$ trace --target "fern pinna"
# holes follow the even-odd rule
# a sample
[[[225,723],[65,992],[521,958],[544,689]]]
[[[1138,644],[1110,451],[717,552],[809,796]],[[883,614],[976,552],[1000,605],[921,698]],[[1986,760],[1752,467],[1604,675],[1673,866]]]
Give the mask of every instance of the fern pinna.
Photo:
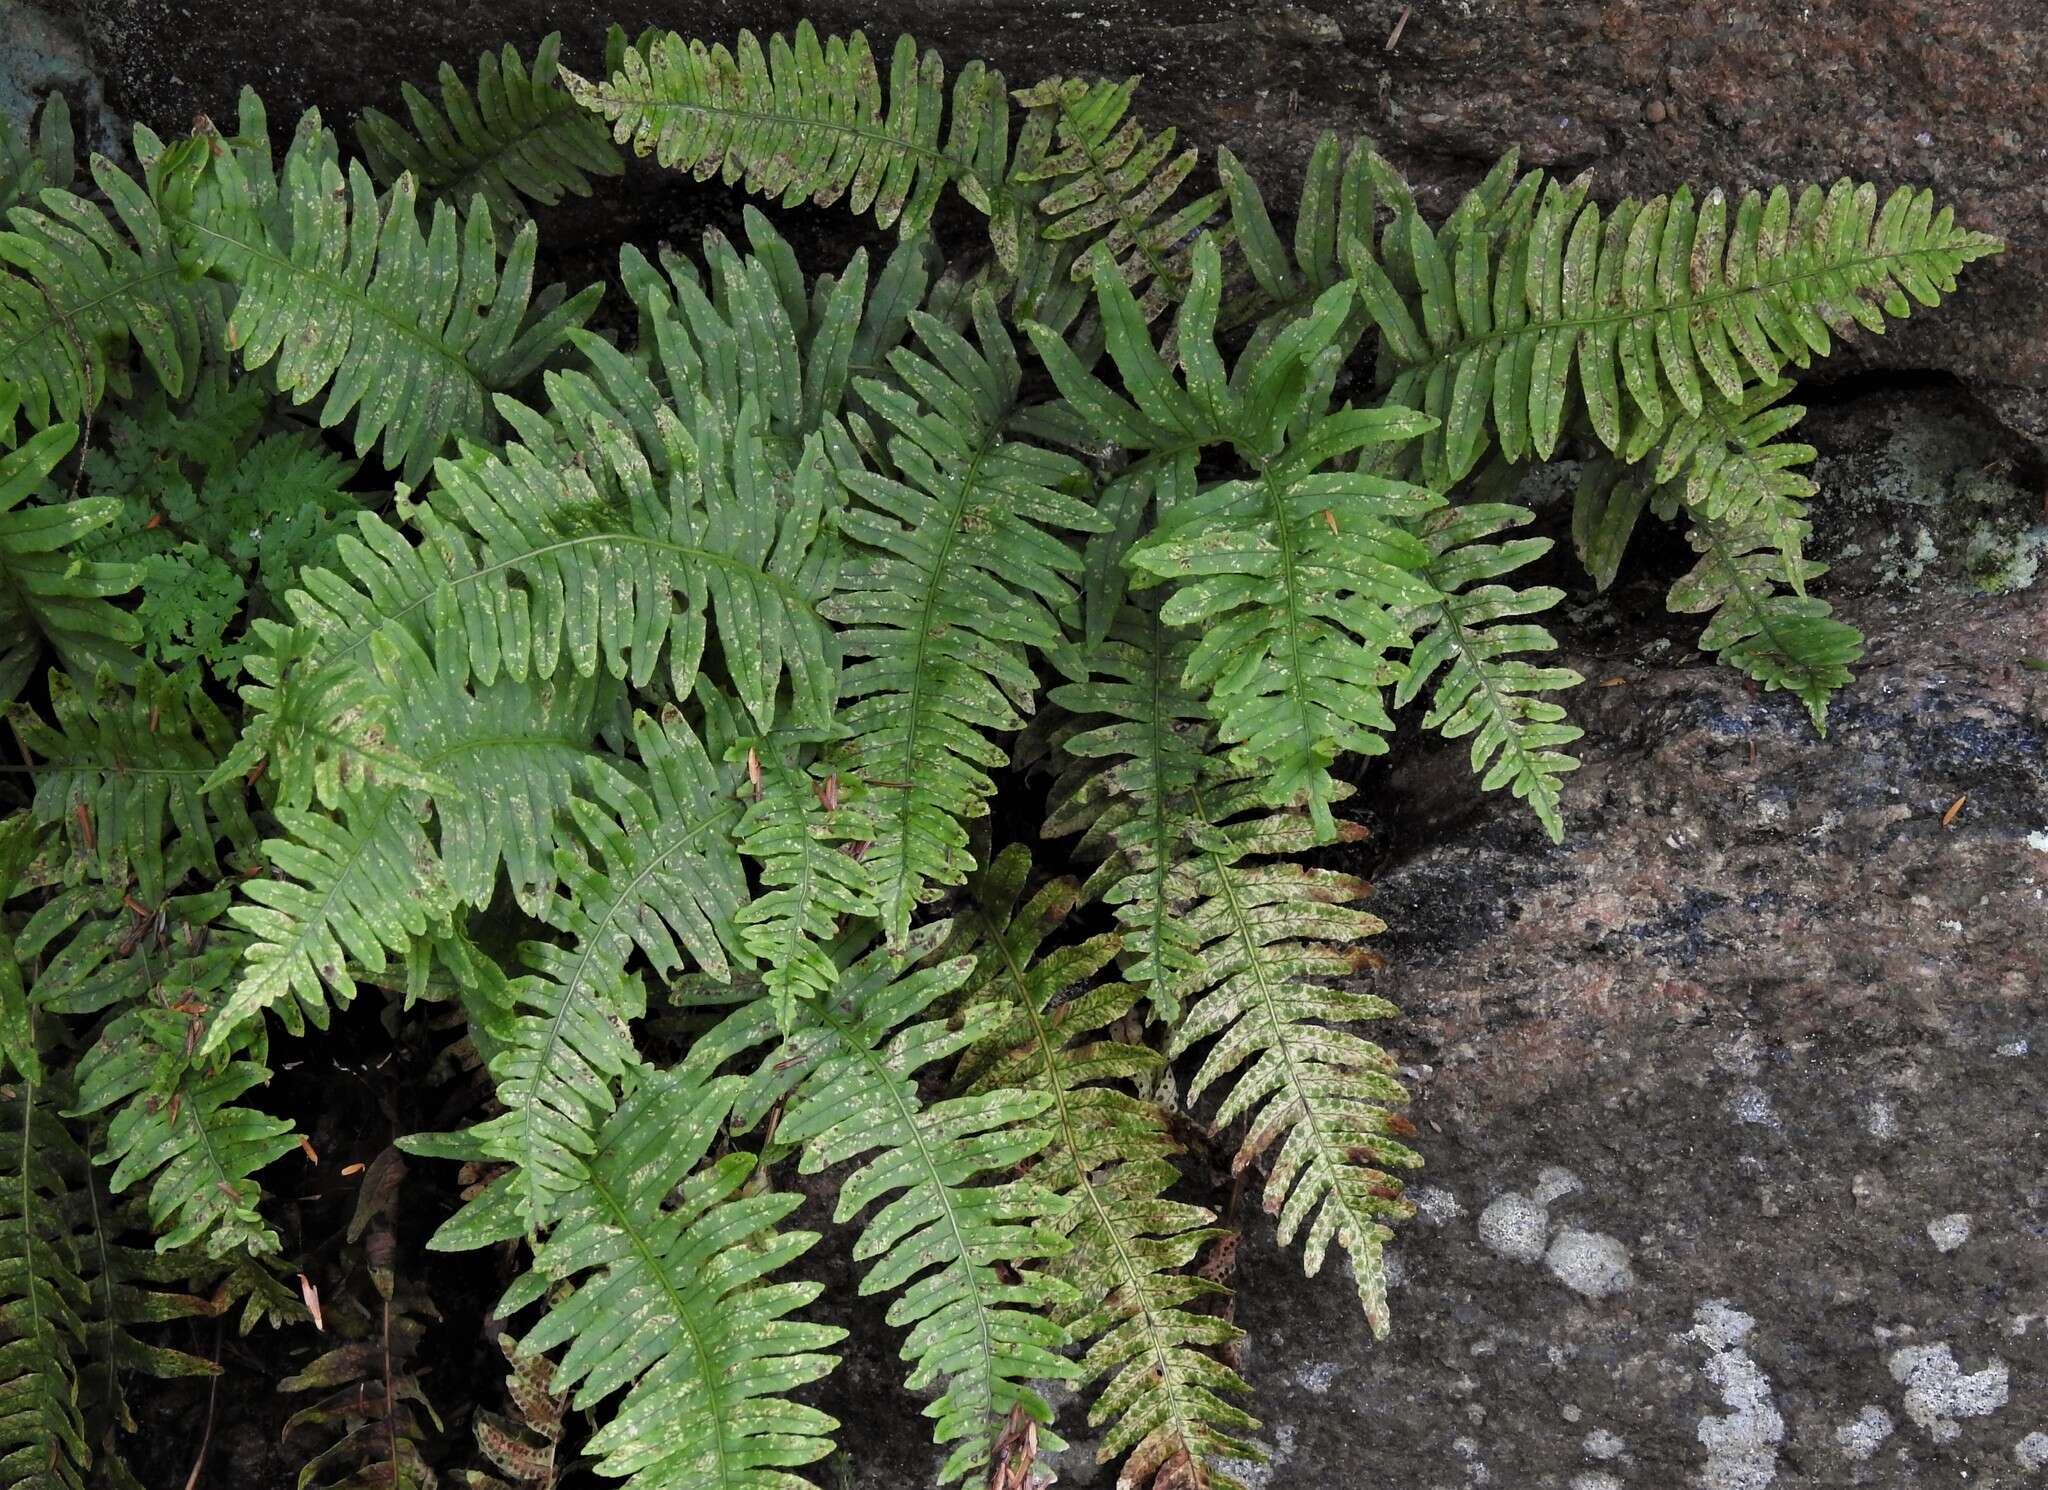
[[[497,51],[359,122],[360,160],[311,112],[280,149],[253,92],[230,127],[133,136],[137,171],[76,159],[61,99],[0,145],[0,688],[20,766],[0,790],[0,1037],[10,1138],[0,1165],[0,1472],[8,1483],[126,1483],[124,1382],[216,1368],[151,1330],[202,1313],[330,1334],[285,1380],[300,1484],[551,1484],[579,1464],[638,1488],[817,1486],[841,1426],[816,1404],[844,1331],[818,1318],[817,1247],[848,1248],[930,1417],[941,1483],[1036,1484],[1061,1446],[1050,1383],[1084,1394],[1069,1418],[1129,1490],[1238,1486],[1258,1424],[1205,1255],[1229,1237],[1190,1148],[1233,1173],[1315,1274],[1338,1248],[1371,1330],[1389,1327],[1385,1253],[1417,1155],[1393,1058],[1358,1029],[1387,1015],[1351,845],[1355,757],[1386,753],[1413,711],[1562,841],[1579,738],[1552,630],[1566,585],[1531,581],[1554,519],[1516,499],[1531,463],[1584,456],[1569,540],[1593,590],[1614,585],[1645,515],[1681,523],[1698,562],[1669,591],[1708,651],[1824,718],[1861,645],[1818,594],[1790,371],[1949,292],[1963,266],[1998,247],[1918,191],[1856,185],[1608,201],[1506,158],[1439,223],[1369,140],[1319,139],[1284,200],[1235,159],[1138,121],[1133,81],[1054,76],[1015,90],[991,67],[803,27],[726,44],[614,29],[588,63],[560,38]],[[626,170],[622,148],[785,207],[842,205],[898,238],[812,274],[756,206],[693,251],[621,249],[614,300],[541,282],[547,211]],[[506,1400],[445,1421],[428,1253],[473,1253],[511,1370]],[[316,1053],[377,1032],[402,1129],[345,1164],[294,1126]],[[1036,809],[1079,873],[1017,841]],[[354,1201],[330,1239],[308,1231],[329,1195]],[[310,1200],[281,1200],[289,1164],[313,1165]]]

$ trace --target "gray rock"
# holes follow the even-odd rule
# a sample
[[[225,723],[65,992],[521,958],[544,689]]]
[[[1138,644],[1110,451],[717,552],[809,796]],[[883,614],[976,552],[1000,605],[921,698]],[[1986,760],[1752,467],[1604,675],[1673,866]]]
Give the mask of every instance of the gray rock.
[[[636,31],[650,21],[729,41],[744,26],[763,36],[808,14],[827,31],[862,27],[885,43],[906,28],[953,63],[984,55],[1018,87],[1050,73],[1143,74],[1142,114],[1207,145],[1226,144],[1273,183],[1290,182],[1319,130],[1368,134],[1421,181],[1426,206],[1440,211],[1508,145],[1569,176],[1591,167],[1599,194],[1655,196],[1683,179],[1737,189],[1842,176],[1929,183],[1955,203],[1964,222],[2009,238],[2013,251],[1971,271],[1971,290],[1955,308],[1858,347],[1868,365],[1948,368],[1996,385],[2048,386],[2048,183],[2036,147],[2048,133],[2048,99],[2033,80],[2048,72],[2048,35],[2035,0],[1948,0],[1937,7],[1897,0],[1821,7],[1795,0],[1698,5],[1669,0],[1472,0],[1406,7],[1387,0],[1317,0],[1315,7],[1261,0],[705,0],[682,11],[643,0],[424,0],[410,5],[381,0],[209,0],[203,24],[183,23],[175,0],[29,0],[62,12],[81,4],[116,106],[167,130],[202,112],[231,119],[236,88],[254,83],[285,119],[314,103],[339,124],[367,104],[398,109],[401,75],[425,82],[444,58],[469,75],[479,50],[509,40],[529,49],[548,30],[561,29],[572,57],[595,58],[608,20]]]

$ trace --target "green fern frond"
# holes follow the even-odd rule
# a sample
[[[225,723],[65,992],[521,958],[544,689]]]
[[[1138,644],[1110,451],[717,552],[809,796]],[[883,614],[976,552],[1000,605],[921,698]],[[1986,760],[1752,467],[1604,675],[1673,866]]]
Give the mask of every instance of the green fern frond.
[[[74,1145],[34,1084],[23,1081],[10,1084],[0,1102],[5,1119],[4,1149],[0,1149],[0,1328],[5,1337],[0,1357],[0,1477],[9,1485],[47,1484],[62,1490],[83,1490],[95,1456],[79,1401],[77,1357],[85,1352],[91,1296],[82,1278],[78,1242],[64,1223],[66,1185],[61,1161]]]
[[[12,924],[0,914],[0,1082],[11,1069],[36,1084],[46,1078],[28,1002],[22,963]],[[28,871],[37,854],[43,835],[27,811],[16,811],[0,819],[0,912],[23,886]]]
[[[1196,637],[1161,623],[1156,603],[1127,605],[1106,639],[1087,652],[1089,679],[1051,689],[1049,699],[1079,718],[1061,744],[1067,760],[1049,795],[1046,836],[1083,832],[1076,855],[1098,866],[1087,882],[1086,894],[1112,905],[1121,930],[1123,975],[1145,988],[1155,1016],[1171,1025],[1181,1017],[1174,991],[1195,955],[1170,892],[1175,867],[1188,851],[1188,797],[1207,768],[1205,755],[1211,735],[1208,711],[1182,681]]]
[[[1375,260],[1369,240],[1350,240],[1346,258],[1383,335],[1386,396],[1436,416],[1443,428],[1424,451],[1425,480],[1440,487],[1467,474],[1496,438],[1507,459],[1550,458],[1570,414],[1580,410],[1607,449],[1637,459],[1676,414],[1700,415],[1711,391],[1738,403],[1751,381],[1777,382],[1785,368],[1830,352],[1833,334],[1878,333],[1919,306],[1934,307],[1964,266],[2003,247],[1995,238],[1956,226],[1952,208],[1935,211],[1931,192],[1901,188],[1882,201],[1870,183],[1746,193],[1735,202],[1716,189],[1697,202],[1688,188],[1644,203],[1626,198],[1604,214],[1577,182],[1567,187],[1532,174],[1434,232],[1405,204]]]
[[[1224,205],[1225,193],[1216,189],[1175,205],[1200,153],[1191,147],[1175,153],[1176,130],[1169,128],[1154,135],[1129,114],[1136,77],[1117,84],[1053,77],[1014,95],[1029,110],[1045,110],[1055,122],[1054,148],[1038,159],[1024,158],[1012,166],[1011,181],[1038,189],[1029,226],[1054,244],[1072,241],[1079,247],[1068,268],[1072,280],[1090,282],[1106,271],[1115,271],[1132,292],[1147,322],[1181,297],[1192,272],[1192,245]]]
[[[213,880],[222,872],[217,847],[224,838],[238,857],[254,850],[257,836],[239,782],[217,786],[210,779],[233,741],[232,725],[191,676],[179,681],[145,668],[130,691],[103,678],[82,691],[59,674],[49,678],[50,721],[20,706],[8,716],[22,747],[35,762],[34,820],[62,828],[70,839],[74,870],[116,887],[130,884],[146,907],[154,908],[190,874]]]
[[[89,680],[103,667],[118,677],[134,675],[133,647],[142,634],[133,616],[108,603],[107,598],[133,589],[138,575],[133,565],[102,562],[81,556],[78,545],[119,518],[121,504],[111,496],[42,501],[32,500],[40,486],[71,449],[78,433],[73,425],[61,424],[40,431],[16,449],[0,457],[0,703],[13,700],[32,678],[46,642],[74,677]]]
[[[194,281],[181,267],[171,226],[151,192],[97,154],[89,169],[104,203],[62,189],[46,189],[33,205],[17,205],[6,214],[12,230],[0,232],[0,362],[13,393],[0,401],[6,420],[0,444],[11,444],[17,406],[31,429],[78,420],[99,404],[107,389],[126,390],[130,347],[139,349],[158,382],[175,396],[188,391],[206,350],[218,343],[221,317],[218,288]]]
[[[1372,240],[1377,206],[1369,143],[1358,139],[1346,150],[1335,133],[1326,131],[1318,137],[1307,161],[1295,208],[1295,225],[1291,244],[1282,243],[1256,180],[1228,149],[1217,150],[1217,170],[1227,194],[1236,241],[1260,294],[1240,316],[1257,315],[1257,324],[1247,344],[1247,356],[1256,356],[1285,327],[1311,311],[1318,297],[1349,277],[1340,252],[1344,243]],[[1362,307],[1352,315],[1360,330],[1368,319]],[[1356,337],[1339,338],[1348,346]]]
[[[280,875],[250,879],[231,917],[254,936],[244,974],[208,1036],[207,1051],[259,1010],[275,1008],[289,1031],[299,1032],[302,1016],[324,1029],[330,1001],[344,1007],[356,996],[355,970],[379,974],[391,955],[404,955],[413,939],[447,923],[458,905],[488,905],[502,860],[523,903],[535,905],[553,886],[552,828],[588,755],[602,705],[594,678],[473,684],[394,628],[373,637],[372,657],[385,696],[407,700],[395,746],[431,780],[437,841],[429,837],[414,790],[405,784],[343,788],[332,815],[277,807],[282,836],[265,841],[264,856]]]
[[[1436,682],[1424,725],[1452,740],[1472,736],[1471,765],[1487,791],[1505,787],[1531,807],[1553,842],[1562,842],[1563,822],[1558,802],[1563,777],[1579,763],[1561,750],[1583,734],[1548,695],[1585,681],[1573,669],[1533,664],[1527,654],[1554,652],[1557,643],[1547,630],[1524,619],[1554,607],[1565,593],[1554,587],[1481,583],[1513,574],[1549,550],[1551,540],[1525,537],[1498,544],[1481,541],[1531,521],[1528,509],[1498,502],[1472,502],[1436,510],[1423,519],[1418,532],[1432,553],[1425,575],[1438,594],[1415,613],[1417,638],[1395,695],[1396,707],[1407,704]]]
[[[238,1100],[272,1076],[253,1047],[229,1045],[223,1058],[188,1065],[182,1053],[195,1017],[145,1006],[117,1015],[84,1060],[77,1114],[91,1114],[115,1107],[98,1160],[115,1164],[109,1183],[117,1194],[148,1180],[145,1200],[161,1251],[198,1243],[210,1258],[278,1253],[280,1239],[261,1214],[262,1190],[254,1174],[298,1146],[290,1121],[240,1104]],[[185,1001],[217,1001],[233,973],[233,958],[189,957],[176,985]],[[165,1079],[166,1064],[176,1075]]]
[[[0,117],[0,219],[19,202],[36,200],[44,189],[70,190],[76,169],[74,137],[68,104],[61,92],[51,92],[40,103],[33,132],[17,129],[11,117]]]
[[[932,280],[933,248],[923,237],[899,243],[871,279],[866,249],[857,251],[839,275],[820,275],[808,293],[792,248],[750,204],[742,214],[750,251],[743,254],[718,231],[706,231],[700,266],[688,258],[663,248],[658,269],[630,245],[620,251],[620,277],[640,316],[636,356],[625,356],[603,339],[581,332],[574,340],[607,397],[638,434],[651,459],[659,460],[660,441],[654,437],[653,409],[663,401],[680,411],[708,401],[731,423],[751,403],[772,434],[765,447],[787,462],[813,434],[834,435],[835,419],[848,403],[853,372],[882,373],[886,357],[908,334],[910,313],[921,305]]]
[[[0,1091],[0,1331],[0,1484],[68,1489],[139,1484],[122,1459],[119,1435],[137,1431],[126,1397],[126,1378],[140,1374],[162,1379],[212,1374],[213,1363],[137,1335],[140,1327],[212,1313],[209,1302],[169,1288],[192,1270],[193,1258],[138,1251],[126,1244],[128,1218],[110,1202],[68,1126],[58,1118],[56,1089],[26,1081]]]
[[[651,1076],[603,1127],[587,1176],[508,1302],[549,1295],[551,1308],[520,1342],[522,1360],[564,1346],[551,1386],[585,1411],[627,1392],[586,1446],[605,1476],[624,1480],[631,1490],[808,1490],[809,1482],[792,1471],[829,1454],[835,1420],[785,1395],[829,1373],[836,1359],[824,1353],[846,1332],[793,1317],[822,1291],[818,1282],[766,1281],[811,1249],[816,1233],[773,1229],[799,1205],[799,1195],[750,1188],[753,1156],[734,1153],[704,1164],[733,1100],[731,1078],[704,1082],[682,1070]]]
[[[556,867],[565,889],[542,908],[543,919],[563,940],[526,942],[520,951],[529,973],[509,979],[480,957],[482,1005],[472,1016],[496,1048],[488,1062],[504,1112],[462,1135],[477,1155],[516,1166],[491,1191],[445,1226],[434,1245],[453,1250],[539,1232],[584,1183],[600,1128],[613,1110],[616,1090],[639,1065],[629,1026],[646,1011],[646,984],[627,962],[637,948],[661,977],[676,973],[686,961],[716,977],[728,976],[737,938],[729,928],[746,900],[746,879],[732,840],[739,813],[731,772],[721,772],[691,729],[678,718],[660,723],[641,715],[632,732],[645,779],[593,758],[585,767],[591,794],[569,805],[579,842],[557,850]]]
[[[624,165],[603,124],[574,103],[559,81],[559,32],[543,37],[528,68],[512,45],[480,56],[474,94],[450,64],[439,67],[439,103],[409,82],[402,90],[412,129],[379,110],[366,108],[355,126],[373,175],[387,188],[409,171],[425,194],[464,207],[479,196],[500,228],[515,228],[529,217],[527,202],[553,206],[566,195],[589,197],[592,178],[618,177]]]
[[[821,762],[802,767],[787,759],[776,742],[755,742],[740,749],[749,765],[751,801],[737,829],[740,851],[760,864],[761,891],[736,918],[740,936],[760,967],[764,986],[774,1002],[777,1024],[786,1034],[793,1026],[799,1001],[827,996],[838,982],[839,968],[831,953],[843,917],[874,919],[880,914],[864,848],[875,836],[870,795],[855,776],[843,776]]]
[[[1195,814],[1208,825],[1202,851],[1179,866],[1173,892],[1200,958],[1176,990],[1188,1013],[1173,1033],[1168,1053],[1177,1056],[1214,1037],[1186,1092],[1189,1102],[1220,1081],[1228,1084],[1214,1120],[1220,1125],[1246,1118],[1249,1128],[1232,1164],[1241,1174],[1278,1146],[1263,1191],[1264,1208],[1276,1216],[1283,1245],[1302,1233],[1305,1271],[1316,1274],[1333,1239],[1347,1253],[1366,1318],[1377,1335],[1389,1327],[1382,1244],[1392,1236],[1386,1223],[1413,1213],[1387,1169],[1421,1162],[1398,1138],[1413,1134],[1412,1125],[1390,1109],[1406,1099],[1383,1049],[1338,1027],[1345,1021],[1387,1018],[1397,1011],[1386,1000],[1329,985],[1325,979],[1350,975],[1375,961],[1361,942],[1384,929],[1382,921],[1350,905],[1369,888],[1351,875],[1284,862],[1247,862],[1248,855],[1299,854],[1322,837],[1303,816],[1265,813],[1253,794],[1224,780],[1196,789]]]
[[[1785,563],[1780,533],[1769,526],[1716,521],[1692,514],[1687,541],[1701,557],[1693,570],[1672,585],[1669,607],[1681,613],[1713,613],[1698,645],[1762,684],[1767,691],[1785,688],[1800,698],[1818,731],[1825,733],[1829,698],[1851,680],[1850,668],[1863,654],[1862,635],[1855,627],[1833,618],[1829,604],[1815,596],[1781,591]],[[1803,579],[1811,579],[1826,567],[1814,561],[1804,561]]]
[[[807,20],[797,25],[793,42],[775,33],[765,49],[751,32],[741,31],[735,50],[667,33],[625,50],[611,79],[594,84],[565,70],[564,81],[575,101],[610,121],[614,138],[669,168],[723,180],[791,206],[807,201],[823,206],[845,199],[850,210],[910,236],[924,229],[949,181],[983,211],[1003,181],[1008,144],[1007,101],[1000,76],[971,61],[955,77],[949,119],[943,63],[908,36],[898,37],[886,85],[864,33],[820,38]]]
[[[596,285],[563,302],[552,291],[533,297],[535,233],[524,227],[500,259],[489,213],[471,206],[461,217],[443,201],[422,231],[413,178],[403,175],[384,200],[360,162],[342,171],[332,137],[312,113],[273,172],[267,135],[257,132],[248,148],[209,150],[177,231],[192,264],[233,285],[237,292],[226,339],[249,371],[270,367],[278,390],[302,405],[326,392],[319,423],[328,428],[353,416],[355,451],[362,456],[381,441],[383,459],[415,483],[451,437],[486,437],[495,431],[494,396],[523,382],[582,324],[602,291]]]
[[[1164,509],[1154,530],[1133,546],[1125,562],[1151,579],[1178,582],[1160,615],[1167,624],[1202,630],[1185,675],[1189,686],[1208,690],[1221,735],[1241,761],[1266,769],[1274,803],[1304,800],[1319,831],[1332,833],[1330,766],[1340,752],[1383,754],[1391,727],[1380,693],[1399,673],[1390,656],[1409,642],[1407,608],[1427,601],[1426,549],[1402,524],[1443,502],[1431,491],[1362,471],[1326,468],[1358,450],[1412,439],[1431,423],[1403,407],[1322,413],[1333,361],[1323,355],[1342,326],[1354,294],[1348,282],[1320,297],[1316,310],[1275,339],[1259,359],[1227,379],[1213,336],[1221,292],[1221,251],[1207,238],[1197,248],[1188,293],[1175,324],[1184,377],[1177,379],[1154,348],[1131,294],[1113,274],[1096,280],[1109,347],[1135,408],[1080,369],[1042,327],[1032,335],[1070,405],[1134,449],[1227,443],[1257,475],[1214,484]]]
[[[891,431],[886,449],[894,474],[842,468],[840,479],[861,500],[840,514],[840,527],[858,545],[823,613],[844,627],[839,640],[850,655],[866,659],[844,669],[839,718],[853,736],[834,763],[877,795],[874,842],[867,854],[888,938],[901,942],[915,908],[964,878],[970,863],[962,820],[984,814],[995,786],[986,773],[1007,756],[987,735],[1020,727],[1036,688],[1027,648],[1055,648],[1061,639],[1055,613],[1071,601],[1079,559],[1055,533],[1102,526],[1087,504],[1069,493],[1087,481],[1078,461],[1005,434],[1020,397],[1021,369],[991,299],[983,293],[972,305],[978,346],[924,312],[912,316],[921,352],[899,347],[888,358],[900,386],[865,379],[859,391]]]
[[[856,1260],[869,1262],[861,1293],[897,1292],[887,1322],[910,1330],[901,1355],[914,1364],[906,1383],[913,1392],[943,1382],[943,1393],[926,1407],[938,1445],[952,1447],[940,1478],[949,1484],[987,1464],[993,1444],[1013,1408],[1047,1425],[1052,1412],[1029,1381],[1073,1379],[1075,1368],[1060,1356],[1066,1333],[1038,1311],[1065,1300],[1067,1288],[1034,1267],[1069,1250],[1053,1226],[1068,1203],[1028,1177],[988,1181],[1040,1153],[1050,1136],[1032,1124],[1050,1105],[1047,1093],[1001,1089],[925,1104],[918,1092],[916,1073],[973,1045],[988,1032],[995,1010],[971,1010],[956,1021],[925,1017],[972,974],[971,958],[920,966],[946,939],[951,926],[943,921],[914,929],[899,956],[880,945],[843,970],[834,997],[802,1006],[796,1030],[768,1051],[737,1103],[742,1122],[756,1121],[777,1100],[785,1102],[775,1141],[801,1145],[803,1174],[861,1160],[839,1187],[835,1223],[845,1224],[881,1201],[853,1248]],[[700,1039],[690,1061],[703,1069],[777,1036],[769,1001],[753,1000]],[[1055,1449],[1059,1439],[1046,1427],[1038,1442]]]
[[[1803,557],[1808,501],[1819,490],[1810,477],[1795,468],[1811,464],[1818,454],[1812,446],[1781,440],[1805,415],[1804,406],[1784,403],[1793,385],[1778,381],[1749,388],[1738,401],[1711,396],[1700,413],[1675,419],[1658,446],[1648,477],[1658,491],[1658,507],[1667,510],[1674,499],[1689,517],[1737,530],[1752,529],[1767,534],[1782,558],[1782,579],[1803,595],[1806,579],[1818,573]]]
[[[1128,1456],[1121,1482],[1142,1485],[1168,1464],[1179,1464],[1224,1490],[1239,1486],[1217,1460],[1257,1458],[1257,1450],[1240,1436],[1257,1422],[1225,1399],[1250,1390],[1232,1369],[1204,1351],[1236,1339],[1241,1332],[1217,1315],[1189,1311],[1187,1303],[1226,1290],[1185,1270],[1201,1248],[1224,1233],[1208,1209],[1164,1198],[1180,1176],[1168,1157],[1177,1150],[1158,1108],[1123,1089],[1123,1083],[1152,1076],[1164,1062],[1158,1052],[1104,1034],[1130,1017],[1140,990],[1127,982],[1086,985],[1120,950],[1114,934],[1044,951],[1045,942],[1077,903],[1079,890],[1071,879],[1053,880],[1025,902],[1029,853],[1019,845],[1005,850],[976,880],[972,904],[960,916],[958,939],[939,954],[963,949],[976,955],[976,972],[959,996],[966,1006],[993,1000],[1003,1017],[962,1058],[957,1080],[968,1096],[1003,1087],[1046,1092],[1053,1100],[1043,1119],[1052,1137],[1031,1171],[1032,1178],[1068,1198],[1070,1209],[1056,1221],[1073,1250],[1047,1264],[1048,1275],[1071,1285],[1073,1297],[1054,1314],[1084,1349],[1082,1379],[1104,1383],[1088,1420],[1108,1427],[1096,1456],[1101,1463]]]

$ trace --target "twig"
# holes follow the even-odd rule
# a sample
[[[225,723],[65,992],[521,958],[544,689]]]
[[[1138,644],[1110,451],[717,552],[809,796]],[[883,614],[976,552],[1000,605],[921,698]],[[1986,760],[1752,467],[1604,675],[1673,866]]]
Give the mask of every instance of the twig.
[[[215,1421],[219,1380],[221,1376],[220,1361],[221,1326],[217,1321],[214,1353],[216,1370],[210,1381],[208,1405],[202,1439],[194,1462],[184,1484],[183,1490],[196,1490],[208,1451]]]
[[[1396,49],[1413,10],[1412,6],[1404,6],[1383,47],[1384,51],[1391,52]]]

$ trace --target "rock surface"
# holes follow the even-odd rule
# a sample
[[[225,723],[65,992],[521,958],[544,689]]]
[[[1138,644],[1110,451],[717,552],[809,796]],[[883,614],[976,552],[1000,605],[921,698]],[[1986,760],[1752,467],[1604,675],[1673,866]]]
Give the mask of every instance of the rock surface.
[[[683,10],[645,0],[311,0],[285,5],[257,0],[28,0],[61,10],[80,4],[114,106],[167,130],[203,111],[230,118],[236,88],[253,83],[278,117],[317,103],[338,124],[367,104],[397,108],[398,84],[451,59],[469,76],[479,50],[509,40],[527,50],[547,31],[561,29],[571,55],[596,56],[605,23],[674,25],[713,39],[788,27],[806,13],[823,28],[913,33],[953,63],[984,55],[1019,85],[1051,72],[1143,73],[1142,112],[1208,146],[1226,144],[1276,184],[1289,181],[1318,130],[1369,133],[1444,202],[1510,144],[1566,175],[1591,167],[1602,194],[1655,194],[1684,179],[1739,188],[1842,176],[1929,183],[1973,226],[2007,237],[2013,251],[1975,270],[1963,303],[1862,350],[1869,366],[1943,368],[1994,384],[2048,387],[2048,13],[2038,0],[1535,0],[1317,0],[778,0],[704,0]]]
[[[1873,643],[1823,742],[1784,695],[1760,696],[1690,653],[1691,628],[1661,614],[1655,572],[1676,558],[1646,543],[1642,578],[1601,600],[1576,591],[1559,622],[1589,683],[1573,700],[1585,763],[1567,795],[1571,835],[1552,849],[1511,803],[1475,802],[1458,748],[1415,747],[1366,784],[1377,830],[1357,867],[1376,878],[1391,964],[1382,984],[1408,1011],[1382,1038],[1410,1064],[1427,1167],[1397,1249],[1396,1336],[1372,1345],[1336,1266],[1309,1281],[1255,1219],[1240,1257],[1238,1314],[1270,1465],[1243,1471],[1255,1490],[1587,1490],[2038,1483],[2048,1457],[2048,671],[2048,589],[2038,578],[2048,543],[2038,465],[1950,393],[1923,389],[1841,400],[1811,421],[1824,456],[1817,551],[1836,565],[1825,591]],[[1398,4],[1281,6],[961,2],[860,8],[874,30],[909,22],[955,58],[982,51],[1021,77],[1054,66],[1147,70],[1151,111],[1268,163],[1291,161],[1320,126],[1368,127],[1449,186],[1514,137],[1567,169],[1598,163],[1613,190],[1692,176],[1736,183],[1843,169],[1933,180],[1981,226],[2046,243],[2041,20],[2035,2],[1419,5],[1389,53]],[[394,95],[384,58],[420,74],[493,38],[594,34],[587,1],[265,6],[219,0],[202,26],[177,23],[164,0],[86,0],[99,66],[115,102],[166,126],[254,81],[279,111],[318,99],[334,115]],[[1894,365],[1946,368],[2014,385],[2048,383],[2048,273],[2038,248],[2009,256],[1926,332],[1881,344]],[[851,1486],[895,1490],[926,1483],[933,1458],[879,1330],[821,1390],[820,1404],[846,1421]],[[687,19],[706,34],[786,23],[788,6],[707,4]],[[1060,1484],[1106,1490],[1073,1406]],[[835,0],[808,8],[832,26],[857,19]]]

